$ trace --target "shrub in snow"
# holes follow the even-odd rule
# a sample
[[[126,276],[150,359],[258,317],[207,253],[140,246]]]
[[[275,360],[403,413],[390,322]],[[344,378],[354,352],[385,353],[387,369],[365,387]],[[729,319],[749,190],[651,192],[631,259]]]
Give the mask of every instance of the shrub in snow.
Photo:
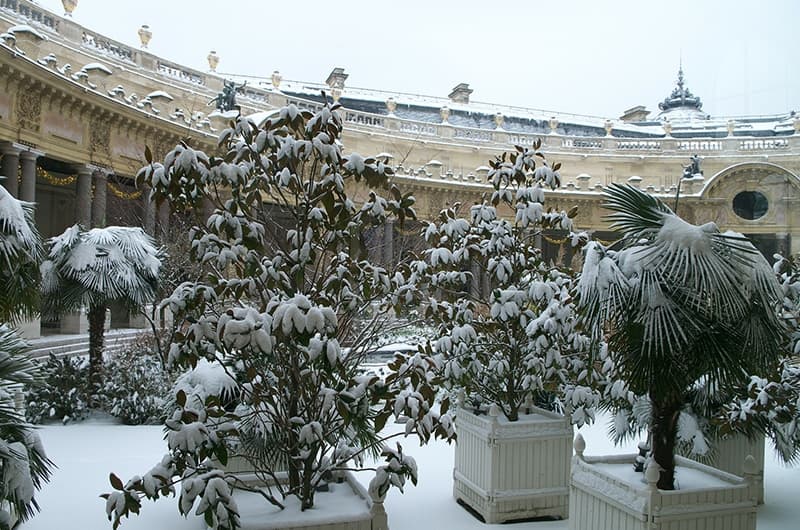
[[[64,423],[83,420],[89,412],[90,391],[88,382],[89,366],[87,359],[76,357],[55,357],[52,353],[44,363],[39,362],[39,376],[36,381],[25,386],[26,406],[26,416],[29,421],[36,424],[56,420]]]
[[[586,246],[584,266],[578,285],[579,305],[584,322],[596,340],[607,340],[609,364],[614,369],[604,397],[611,408],[633,409],[634,414],[618,413],[615,428],[624,430],[638,416],[648,417],[653,458],[660,468],[659,489],[674,489],[674,456],[681,420],[685,427],[682,433],[687,443],[705,443],[691,434],[700,432],[683,413],[688,405],[702,403],[704,395],[711,399],[732,399],[754,377],[767,377],[778,372],[787,333],[778,311],[783,297],[770,265],[744,236],[731,232],[721,233],[712,222],[697,227],[682,220],[661,201],[631,186],[613,185],[605,190],[612,228],[622,232],[622,239],[610,249],[594,241]]]
[[[432,347],[444,359],[444,377],[450,386],[461,388],[482,401],[496,404],[510,421],[516,421],[525,404],[536,401],[570,413],[578,425],[592,418],[597,394],[591,387],[600,379],[594,366],[588,362],[589,340],[577,328],[572,294],[573,280],[571,271],[546,264],[535,241],[543,229],[571,230],[573,213],[548,211],[544,206],[545,190],[559,187],[559,164],[550,167],[536,144],[533,149],[519,147],[492,162],[488,178],[494,189],[490,197],[471,207],[467,218],[458,217],[457,207],[443,209],[437,221],[428,225],[424,235],[431,246],[423,261],[414,265],[429,279],[432,296],[425,313],[440,324],[439,337]],[[480,294],[480,273],[487,275],[490,292],[486,298]],[[584,237],[573,233],[570,237],[576,243]],[[505,218],[502,211],[511,212],[512,219]]]
[[[434,410],[436,360],[420,353],[396,359],[385,379],[363,374],[359,366],[394,312],[418,303],[417,274],[403,263],[389,270],[368,261],[361,234],[395,216],[399,222],[414,218],[413,198],[388,185],[392,170],[376,159],[343,154],[339,139],[343,125],[335,104],[314,114],[290,105],[260,126],[241,116],[220,134],[222,157],[211,157],[183,143],[167,154],[163,164],[151,162],[138,175],[152,187],[157,198],[167,196],[174,208],[199,210],[213,204],[214,212],[190,233],[193,260],[202,261],[210,272],[199,281],[182,283],[163,303],[176,316],[181,333],[169,349],[169,362],[194,367],[204,358],[237,379],[240,404],[232,414],[214,393],[228,387],[203,388],[204,400],[182,388],[176,394],[177,407],[166,422],[169,453],[152,470],[125,483],[112,475],[113,492],[105,495],[107,514],[116,526],[122,517],[138,512],[143,497],[154,499],[167,494],[180,482],[179,512],[200,514],[211,527],[230,529],[239,526],[239,515],[230,487],[251,487],[214,466],[213,459],[223,463],[237,451],[228,442],[244,435],[273,458],[258,458],[256,451],[237,454],[250,460],[259,476],[272,479],[262,494],[266,501],[282,507],[287,496],[297,497],[303,510],[313,507],[316,489],[341,470],[359,468],[364,457],[383,453],[389,435],[380,433],[389,417],[408,416],[404,434],[416,434],[425,442],[431,437],[451,438],[454,434],[447,410]],[[390,462],[380,467],[371,489],[382,493],[390,485],[402,485],[402,477],[417,478],[412,459],[398,450],[384,452]],[[277,481],[277,472],[286,471],[286,482]]]
[[[101,381],[104,326],[108,306],[113,302],[120,302],[135,310],[153,301],[158,282],[161,265],[161,251],[154,246],[150,237],[140,228],[114,226],[105,228],[95,228],[87,231],[75,224],[60,235],[50,239],[48,258],[41,266],[42,278],[43,312],[50,315],[59,315],[66,312],[87,309],[89,328],[89,377],[94,384],[99,386]]]
[[[0,528],[10,528],[12,513],[22,521],[29,519],[39,508],[34,495],[49,478],[52,470],[52,463],[48,460],[38,435],[30,426],[14,406],[14,397],[20,386],[32,384],[37,378],[36,365],[25,355],[28,347],[15,333],[4,325],[0,324]]]
[[[169,400],[172,378],[163,366],[160,359],[151,349],[150,341],[140,340],[123,350],[108,355],[104,365],[104,383],[100,390],[101,401],[104,409],[109,413],[118,418],[125,424],[131,425],[164,423],[167,412],[166,404]]]

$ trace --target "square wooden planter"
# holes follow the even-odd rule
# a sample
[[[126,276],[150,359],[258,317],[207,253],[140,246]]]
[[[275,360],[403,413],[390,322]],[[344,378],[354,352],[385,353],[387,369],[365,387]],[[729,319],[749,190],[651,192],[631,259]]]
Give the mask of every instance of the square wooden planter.
[[[634,455],[584,457],[576,444],[577,456],[573,458],[570,492],[569,528],[576,530],[676,530],[699,529],[756,530],[756,481],[752,473],[742,478],[679,456],[676,459],[678,482],[683,482],[682,489],[670,491],[656,489],[657,473],[650,484],[643,482],[643,473],[633,473]],[[750,472],[756,470],[751,460]]]
[[[298,501],[291,497],[285,500],[286,510],[281,510],[271,505],[258,494],[236,490],[234,495],[239,508],[242,530],[388,530],[388,519],[383,504],[383,499],[373,499],[366,490],[351,473],[345,473],[343,482],[330,484],[330,492],[316,492],[314,508],[300,512]],[[237,476],[251,486],[264,485],[256,475],[241,472]]]
[[[520,417],[519,421],[511,422],[501,415],[478,415],[461,407],[456,416],[457,440],[455,451],[454,484],[454,497],[480,515],[486,523],[497,523],[522,519],[543,517],[566,518],[568,514],[569,498],[568,484],[572,451],[572,425],[563,416],[534,407],[529,414]]]

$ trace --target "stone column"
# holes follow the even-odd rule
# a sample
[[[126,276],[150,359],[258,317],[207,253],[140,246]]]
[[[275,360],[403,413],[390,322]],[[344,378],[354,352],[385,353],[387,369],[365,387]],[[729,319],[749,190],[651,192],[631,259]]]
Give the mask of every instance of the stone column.
[[[35,202],[36,196],[36,161],[41,154],[34,151],[22,151],[19,156],[21,162],[22,174],[22,179],[19,194],[19,198],[24,201],[31,202]]]
[[[169,229],[169,221],[170,209],[169,204],[166,200],[157,206],[157,216],[155,225],[154,236],[162,236],[167,234]]]
[[[470,270],[472,277],[470,284],[470,295],[474,298],[480,300],[481,298],[481,281],[482,271],[480,266],[478,262],[473,261],[470,266]]]
[[[384,231],[382,240],[383,256],[383,261],[384,265],[389,265],[393,263],[394,259],[393,237],[394,223],[393,221],[387,220],[384,225]]]
[[[18,180],[19,158],[20,150],[12,144],[9,143],[0,145],[0,154],[2,154],[2,176],[6,178],[1,183],[12,196],[17,197],[19,192]]]
[[[94,195],[92,199],[91,212],[91,222],[93,228],[102,228],[106,226],[106,216],[107,194],[108,183],[107,182],[107,173],[103,170],[97,170],[93,173],[94,189]]]
[[[89,166],[84,165],[77,167],[76,198],[76,202],[75,221],[85,229],[91,228],[92,214],[91,210],[92,204],[92,193],[91,189],[93,168]]]
[[[142,224],[144,229],[149,235],[154,236],[155,234],[155,202],[151,198],[152,188],[145,183],[142,188]]]

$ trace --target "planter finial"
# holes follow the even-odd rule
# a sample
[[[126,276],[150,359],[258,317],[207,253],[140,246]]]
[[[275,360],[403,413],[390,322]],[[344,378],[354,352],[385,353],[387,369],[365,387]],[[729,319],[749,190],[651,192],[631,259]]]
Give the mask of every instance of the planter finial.
[[[756,476],[759,472],[758,467],[755,459],[752,455],[748,454],[744,460],[743,471],[745,476]]]
[[[660,477],[661,468],[655,460],[650,460],[650,461],[645,471],[645,479],[650,487],[651,489],[655,489],[658,481]]]
[[[586,446],[586,442],[584,438],[580,432],[574,438],[573,446],[577,456],[580,460],[584,460],[583,454],[585,450]]]

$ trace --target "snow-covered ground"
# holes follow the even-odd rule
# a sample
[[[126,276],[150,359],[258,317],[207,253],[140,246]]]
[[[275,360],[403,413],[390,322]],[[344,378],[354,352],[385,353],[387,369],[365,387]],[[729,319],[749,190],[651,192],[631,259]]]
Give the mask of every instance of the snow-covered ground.
[[[130,427],[95,420],[86,423],[64,426],[45,426],[39,431],[49,455],[59,467],[52,480],[37,497],[43,511],[22,528],[30,530],[74,529],[87,530],[111,529],[111,525],[105,517],[104,502],[98,495],[109,490],[108,475],[112,471],[125,480],[135,474],[143,474],[159,461],[166,447],[160,426]],[[416,530],[423,528],[474,530],[485,529],[485,526],[452,500],[453,449],[439,441],[421,449],[412,438],[401,443],[406,451],[416,457],[420,470],[418,487],[408,485],[404,495],[393,489],[385,501],[391,530]],[[800,505],[797,501],[797,489],[800,484],[800,468],[788,468],[777,463],[768,448],[766,471],[766,504],[758,510],[758,530],[780,530],[795,528],[800,516]],[[188,529],[199,530],[204,528],[202,519],[192,516],[186,520],[177,513],[176,499],[163,499],[155,503],[145,501],[141,516],[124,521],[122,529]],[[591,427],[581,429],[587,441],[586,454],[633,452],[634,443],[622,448],[615,448],[605,435],[605,424],[601,422]],[[513,530],[563,530],[568,527],[566,521],[528,523],[513,524]],[[360,478],[365,483],[369,481],[370,473],[365,473]]]

